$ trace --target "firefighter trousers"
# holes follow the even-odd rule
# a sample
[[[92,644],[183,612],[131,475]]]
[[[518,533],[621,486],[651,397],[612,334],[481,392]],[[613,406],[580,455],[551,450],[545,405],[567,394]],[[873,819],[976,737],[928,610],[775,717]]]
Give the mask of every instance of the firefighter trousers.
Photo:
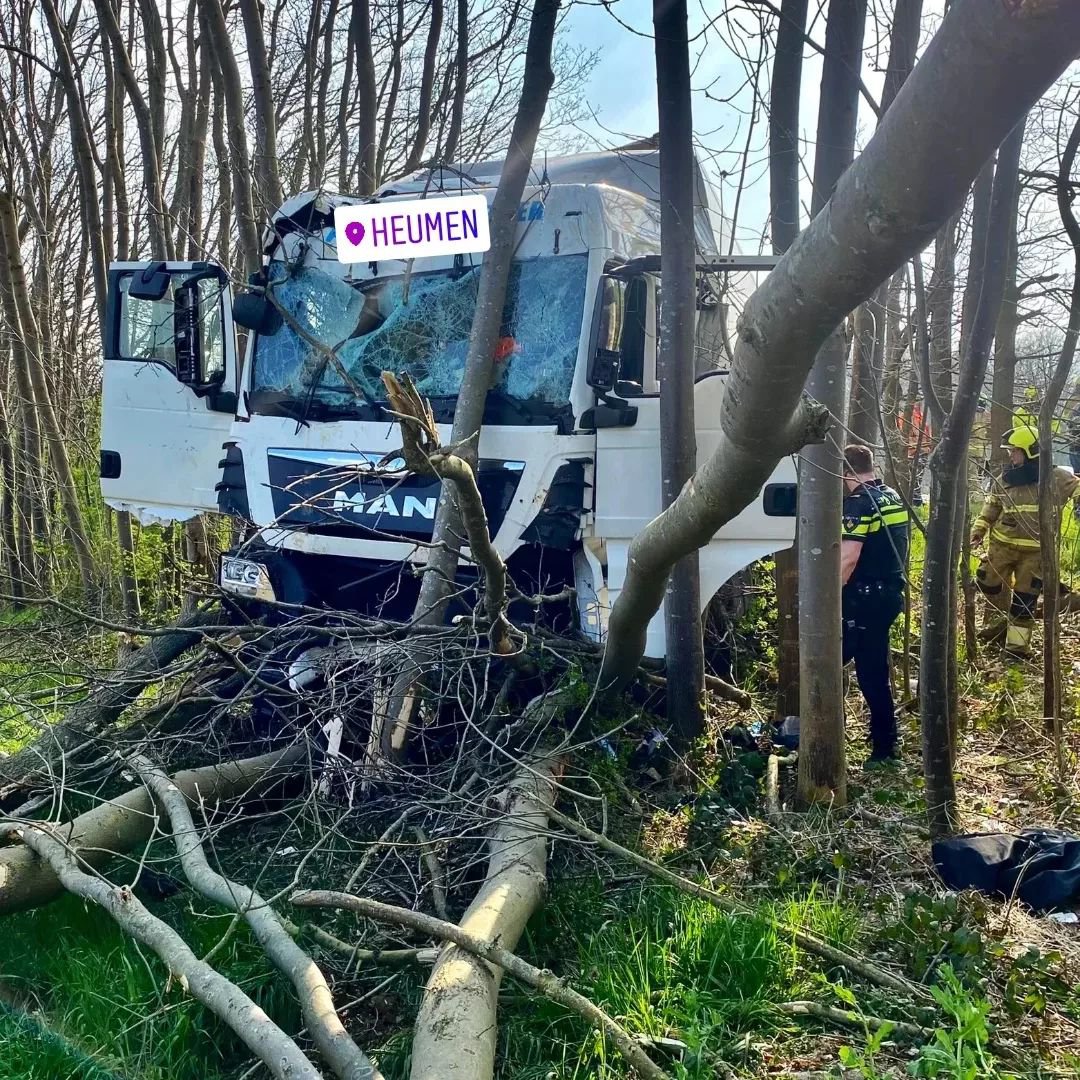
[[[1037,548],[1019,547],[991,537],[987,553],[982,559],[976,573],[976,585],[993,609],[1007,618],[1007,646],[1024,652],[1030,645],[1031,631],[1035,624],[1035,608],[1042,588],[1041,569],[1041,551]]]

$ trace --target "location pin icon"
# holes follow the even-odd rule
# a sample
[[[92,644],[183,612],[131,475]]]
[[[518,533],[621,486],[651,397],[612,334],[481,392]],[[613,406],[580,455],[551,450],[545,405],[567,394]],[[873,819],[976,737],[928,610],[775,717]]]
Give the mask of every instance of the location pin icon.
[[[354,221],[348,223],[345,228],[345,234],[348,240],[354,245],[359,245],[363,239],[365,232],[364,225],[360,222]]]

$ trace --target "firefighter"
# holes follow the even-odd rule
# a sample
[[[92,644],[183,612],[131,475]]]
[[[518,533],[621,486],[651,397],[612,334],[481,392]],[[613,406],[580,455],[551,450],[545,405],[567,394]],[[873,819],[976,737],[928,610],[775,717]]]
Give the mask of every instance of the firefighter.
[[[884,762],[897,758],[897,726],[890,682],[890,628],[903,608],[904,581],[909,537],[909,513],[899,495],[876,477],[872,453],[866,446],[854,444],[845,448],[843,522],[841,553],[843,632],[843,663],[854,660],[857,680],[870,712],[871,763]]]
[[[989,547],[976,572],[976,584],[996,614],[990,616],[980,636],[987,641],[1004,641],[1006,652],[1021,657],[1029,656],[1037,602],[1042,586],[1039,511],[1039,473],[1041,457],[1036,431],[1026,424],[1007,431],[1001,447],[1009,452],[1009,462],[993,485],[973,529],[971,543],[976,548],[989,533]],[[1048,454],[1045,466],[1053,469],[1053,491],[1059,506],[1064,507],[1080,486],[1080,480],[1069,468],[1054,468]]]

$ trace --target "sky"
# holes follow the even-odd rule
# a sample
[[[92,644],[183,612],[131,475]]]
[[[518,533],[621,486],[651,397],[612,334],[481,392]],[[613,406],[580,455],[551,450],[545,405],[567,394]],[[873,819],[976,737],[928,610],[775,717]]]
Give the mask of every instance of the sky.
[[[745,255],[758,252],[768,225],[767,114],[747,81],[746,68],[733,47],[756,59],[761,43],[758,18],[745,11],[753,5],[701,0],[692,6],[690,21],[694,122],[699,158],[705,160],[725,215],[731,217],[738,200],[737,245]],[[570,41],[598,50],[599,57],[586,94],[594,117],[584,128],[601,145],[615,145],[630,138],[649,136],[657,130],[651,0],[574,0],[564,23]],[[801,113],[807,172],[803,197],[808,203],[821,70],[820,57],[808,47],[804,59]],[[866,32],[867,59],[862,77],[873,97],[880,97],[887,46],[885,32],[871,13]],[[859,145],[873,133],[874,115],[864,102],[860,112]],[[925,0],[927,33],[937,23],[944,0]],[[705,5],[710,11],[729,10],[731,18],[716,22],[705,34]],[[820,11],[808,30],[812,39],[824,40],[824,16]],[[768,101],[768,70],[765,66],[759,93]],[[739,195],[741,163],[748,145],[748,165]],[[871,4],[871,11],[891,5]]]

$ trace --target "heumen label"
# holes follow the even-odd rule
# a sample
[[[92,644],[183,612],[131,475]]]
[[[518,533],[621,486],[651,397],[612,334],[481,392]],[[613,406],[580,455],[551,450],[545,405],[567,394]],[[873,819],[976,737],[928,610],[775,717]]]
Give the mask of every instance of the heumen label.
[[[490,246],[488,203],[483,195],[465,195],[335,207],[335,230],[339,262],[348,263],[376,261],[382,259],[404,259],[486,252]]]

